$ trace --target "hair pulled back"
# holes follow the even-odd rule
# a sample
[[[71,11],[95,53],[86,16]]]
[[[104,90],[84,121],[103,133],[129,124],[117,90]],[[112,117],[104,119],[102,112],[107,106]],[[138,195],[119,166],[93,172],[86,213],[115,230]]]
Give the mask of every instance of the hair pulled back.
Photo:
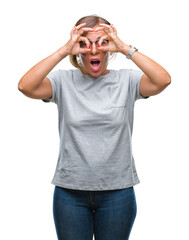
[[[83,18],[79,19],[75,25],[76,26],[77,26],[85,22],[86,23],[85,27],[92,28],[96,25],[101,24],[99,23],[103,23],[109,25],[110,25],[110,22],[103,18],[96,15],[88,15],[90,16],[81,17]],[[80,63],[79,60],[76,55],[70,55],[69,58],[70,56],[70,61],[73,66],[80,69],[81,71],[83,68]],[[86,36],[88,32],[84,32],[82,36]]]

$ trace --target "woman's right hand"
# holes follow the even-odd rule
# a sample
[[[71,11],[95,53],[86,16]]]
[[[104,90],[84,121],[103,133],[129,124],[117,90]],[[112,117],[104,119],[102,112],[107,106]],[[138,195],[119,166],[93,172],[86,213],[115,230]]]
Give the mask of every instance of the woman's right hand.
[[[51,97],[52,95],[52,87],[50,81],[46,76],[62,59],[68,55],[76,55],[80,53],[84,54],[85,53],[90,52],[90,47],[89,49],[90,44],[88,39],[86,37],[80,36],[85,32],[90,32],[95,30],[91,28],[85,28],[86,23],[84,23],[74,27],[71,32],[71,37],[69,41],[62,47],[52,54],[38,63],[34,66],[26,73],[24,75],[20,80],[18,85],[18,89],[27,96],[31,98],[40,99],[47,99]],[[85,47],[80,47],[80,41],[82,41]]]
[[[71,37],[69,41],[65,44],[63,48],[65,52],[66,55],[77,55],[81,53],[82,54],[89,52],[90,52],[90,45],[89,41],[86,37],[80,36],[85,32],[91,32],[95,30],[91,28],[85,28],[86,23],[83,23],[77,26],[74,26],[70,34]],[[81,48],[80,45],[81,40],[83,42],[85,42],[86,46],[85,48]]]

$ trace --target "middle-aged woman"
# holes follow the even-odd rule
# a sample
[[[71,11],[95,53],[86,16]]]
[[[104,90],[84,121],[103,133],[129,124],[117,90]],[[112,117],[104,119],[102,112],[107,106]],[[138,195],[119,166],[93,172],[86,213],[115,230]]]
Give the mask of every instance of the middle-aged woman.
[[[136,215],[136,200],[133,186],[139,182],[132,153],[132,147],[131,140],[133,125],[134,104],[137,99],[146,99],[163,91],[171,81],[170,76],[164,68],[154,61],[140,52],[135,48],[123,42],[117,35],[116,28],[106,20],[97,16],[87,16],[80,19],[72,29],[70,40],[55,52],[31,68],[21,79],[18,86],[20,91],[30,98],[41,99],[45,102],[53,102],[57,104],[59,116],[60,150],[55,174],[52,182],[55,186],[53,206],[54,218],[58,239],[63,240],[92,240],[94,234],[96,240],[128,240]],[[119,70],[112,70],[107,68],[110,55],[120,52],[138,66],[140,70],[123,69]],[[71,62],[78,69],[51,71],[65,56],[70,56]]]

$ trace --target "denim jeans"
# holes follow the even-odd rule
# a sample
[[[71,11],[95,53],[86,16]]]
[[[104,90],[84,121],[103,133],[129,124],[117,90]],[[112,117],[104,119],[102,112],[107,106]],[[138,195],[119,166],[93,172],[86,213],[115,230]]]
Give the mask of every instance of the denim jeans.
[[[53,213],[54,219],[58,240],[92,240],[94,235],[94,240],[128,240],[137,212],[137,208],[134,188],[132,187],[116,190],[94,191],[72,190],[55,186],[53,205]]]

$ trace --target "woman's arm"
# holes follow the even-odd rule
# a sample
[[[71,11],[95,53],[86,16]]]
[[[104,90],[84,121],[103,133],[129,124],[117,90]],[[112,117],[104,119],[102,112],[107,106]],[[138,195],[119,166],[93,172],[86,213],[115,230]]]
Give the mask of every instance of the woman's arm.
[[[143,96],[150,96],[155,95],[161,92],[165,87],[171,83],[171,78],[167,71],[161,66],[157,63],[148,57],[137,51],[135,51],[131,57],[131,59],[144,73],[144,74],[141,79],[140,84],[140,94]],[[128,54],[131,47],[119,39],[117,35],[117,31],[113,24],[109,25],[105,24],[98,24],[102,27],[99,27],[96,31],[104,29],[103,30],[108,34],[104,36],[103,36],[99,42],[100,46],[104,38],[105,40],[107,37],[110,41],[110,42],[109,46],[105,47],[102,46],[98,48],[104,51],[116,52],[120,52],[125,55],[127,55]]]
[[[140,94],[143,96],[150,96],[155,95],[159,93],[165,89],[171,82],[171,77],[167,71],[160,65],[153,60],[148,57],[137,51],[135,51],[131,57],[131,59],[144,73],[144,74],[141,79],[140,86]],[[124,53],[128,55],[128,52]]]
[[[27,96],[32,98],[47,99],[51,97],[52,95],[52,87],[49,79],[46,78],[46,76],[65,56],[66,58],[66,54],[64,54],[64,49],[62,48],[57,51],[51,55],[44,59],[38,63],[33,67],[23,76],[19,82],[18,87],[18,88],[21,92]]]
[[[42,99],[47,99],[51,97],[52,95],[52,87],[49,79],[47,78],[46,77],[49,72],[64,58],[68,55],[76,55],[80,53],[85,53],[90,51],[90,49],[89,48],[85,49],[80,48],[79,41],[85,41],[87,46],[91,45],[90,44],[87,38],[80,36],[86,31],[94,31],[93,29],[89,28],[82,28],[87,24],[85,23],[79,25],[74,27],[71,32],[71,37],[69,41],[62,47],[52,54],[38,63],[27,72],[20,80],[18,86],[18,88],[22,93],[31,98]]]

